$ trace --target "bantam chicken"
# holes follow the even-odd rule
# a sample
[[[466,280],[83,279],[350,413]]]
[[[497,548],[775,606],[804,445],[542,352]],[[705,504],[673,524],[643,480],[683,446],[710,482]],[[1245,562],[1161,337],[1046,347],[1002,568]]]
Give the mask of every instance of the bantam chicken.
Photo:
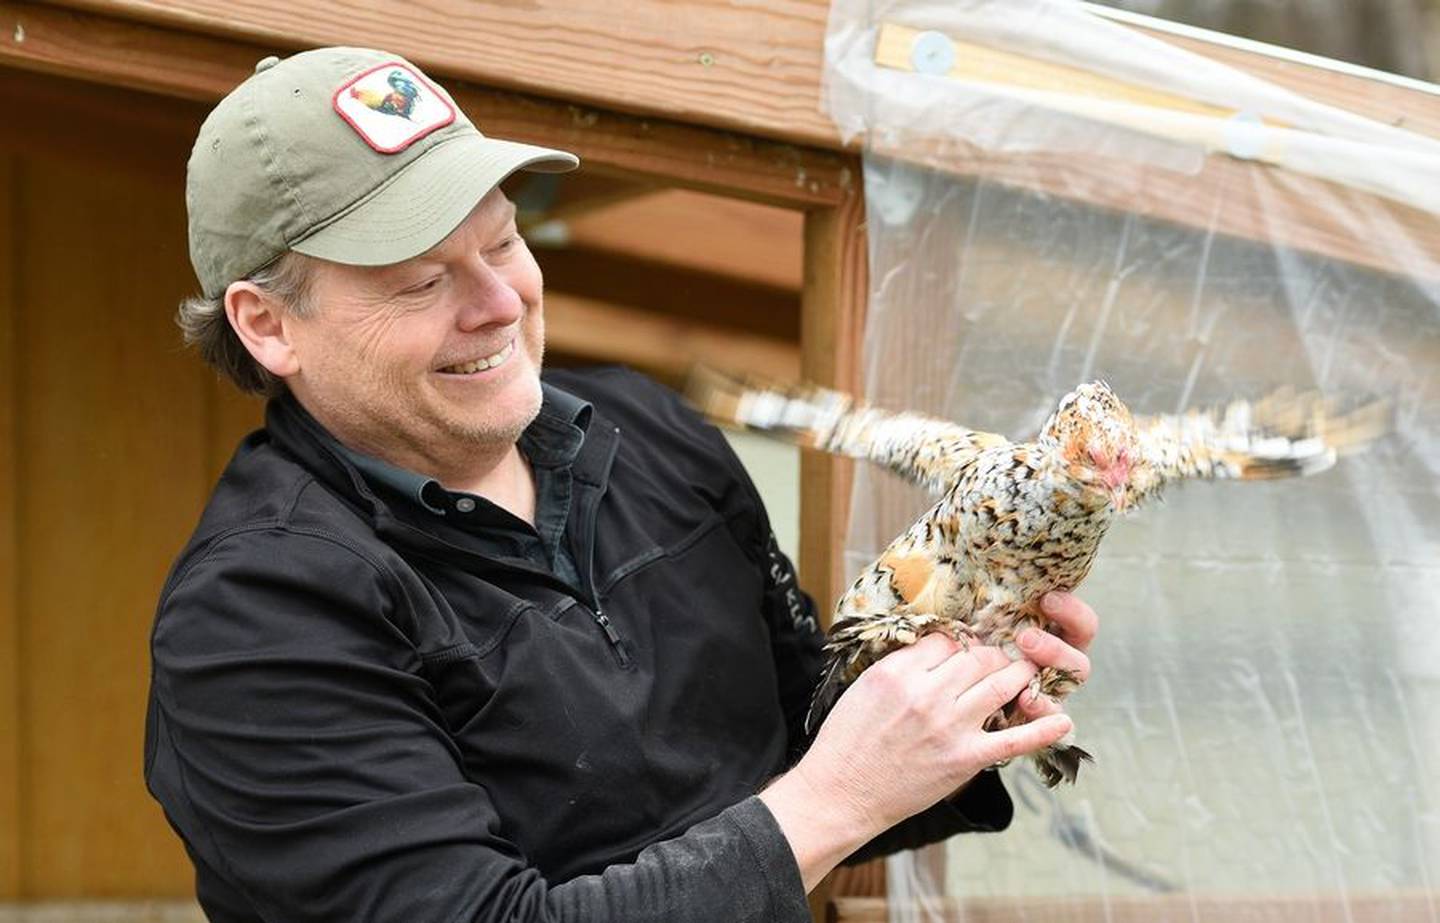
[[[1021,442],[913,413],[892,413],[854,403],[848,395],[815,387],[751,385],[708,370],[697,370],[688,388],[690,401],[714,421],[755,429],[809,448],[872,461],[941,497],[939,501],[862,572],[838,602],[826,649],[827,663],[805,723],[812,733],[847,686],[882,656],[931,632],[946,632],[961,642],[998,646],[1018,660],[1015,637],[1028,626],[1050,628],[1038,605],[1045,592],[1075,590],[1089,572],[1099,544],[1115,517],[1157,498],[1169,483],[1191,479],[1262,480],[1318,473],[1334,465],[1338,453],[1361,448],[1388,430],[1388,407],[1376,401],[1343,414],[1317,397],[1280,393],[1258,403],[1234,402],[1220,412],[1194,411],[1182,415],[1134,416],[1104,382],[1085,383],[1063,398],[1034,441]],[[1075,780],[1081,762],[1092,758],[1073,742],[1073,734],[1033,757],[1046,786]],[[1060,700],[1077,686],[1075,678],[1062,669],[1044,668],[1031,688]],[[986,727],[995,730],[1013,721],[1013,707],[993,715]]]

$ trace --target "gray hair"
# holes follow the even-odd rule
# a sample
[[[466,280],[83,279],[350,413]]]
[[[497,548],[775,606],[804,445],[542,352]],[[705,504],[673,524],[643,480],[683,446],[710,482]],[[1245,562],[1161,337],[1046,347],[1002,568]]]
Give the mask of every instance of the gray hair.
[[[225,309],[224,292],[216,297],[193,296],[182,300],[175,317],[187,345],[196,347],[204,360],[223,374],[245,392],[273,396],[283,392],[284,384],[252,357],[230,325]],[[279,301],[290,314],[307,318],[314,310],[311,295],[312,272],[309,258],[293,251],[288,251],[244,279]]]

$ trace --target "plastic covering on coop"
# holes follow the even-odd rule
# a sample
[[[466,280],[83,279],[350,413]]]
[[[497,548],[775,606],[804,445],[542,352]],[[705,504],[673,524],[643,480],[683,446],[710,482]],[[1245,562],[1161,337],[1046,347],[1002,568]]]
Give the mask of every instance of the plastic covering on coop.
[[[1394,400],[1393,432],[1317,477],[1262,483],[1189,484],[1113,527],[1080,594],[1102,614],[1092,679],[1067,702],[1081,743],[1096,756],[1075,785],[1045,790],[1026,760],[1004,769],[1017,814],[1007,833],[969,836],[888,861],[890,920],[1303,921],[1440,920],[1440,329],[1440,140],[1313,100],[1157,39],[1081,4],[1032,0],[928,2],[836,0],[827,39],[826,106],[847,137],[864,136],[871,290],[863,348],[863,388],[869,402],[951,418],[976,428],[1028,438],[1076,383],[1104,378],[1135,412],[1171,412],[1289,388]],[[878,469],[857,466],[846,565],[853,574],[932,502]],[[1348,74],[1363,101],[1366,75]]]

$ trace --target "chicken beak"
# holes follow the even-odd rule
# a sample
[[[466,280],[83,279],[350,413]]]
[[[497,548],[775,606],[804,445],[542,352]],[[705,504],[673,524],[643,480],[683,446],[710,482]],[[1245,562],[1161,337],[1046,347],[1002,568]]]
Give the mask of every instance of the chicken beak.
[[[1123,511],[1128,503],[1128,489],[1131,467],[1129,460],[1117,460],[1101,472],[1102,482],[1109,488],[1114,506],[1119,510]]]

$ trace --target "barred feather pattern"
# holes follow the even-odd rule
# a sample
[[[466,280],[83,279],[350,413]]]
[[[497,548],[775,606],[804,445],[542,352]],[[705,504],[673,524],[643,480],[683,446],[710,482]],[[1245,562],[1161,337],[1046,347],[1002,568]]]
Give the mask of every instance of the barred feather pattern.
[[[688,397],[715,421],[748,427],[806,446],[874,462],[937,495],[939,500],[859,574],[838,602],[826,647],[827,664],[805,724],[812,733],[847,686],[879,658],[932,632],[944,632],[963,642],[997,646],[1018,660],[1017,635],[1029,626],[1052,629],[1037,605],[1047,591],[1076,589],[1088,574],[1101,541],[1114,519],[1158,497],[1165,485],[1184,479],[1264,479],[1312,474],[1332,466],[1338,454],[1362,448],[1386,431],[1386,407],[1376,402],[1344,415],[1316,397],[1281,393],[1254,404],[1238,401],[1218,410],[1136,418],[1103,381],[1084,384],[1064,397],[1034,441],[1020,442],[914,413],[892,413],[855,403],[849,396],[817,387],[748,383],[705,369],[692,376]],[[1073,735],[1033,757],[1046,785],[1075,780],[1080,765],[1092,757],[1074,744]],[[1059,700],[1078,685],[1066,671],[1046,667],[1038,673],[1032,688]],[[1012,705],[990,717],[986,727],[998,730],[1018,720]]]

